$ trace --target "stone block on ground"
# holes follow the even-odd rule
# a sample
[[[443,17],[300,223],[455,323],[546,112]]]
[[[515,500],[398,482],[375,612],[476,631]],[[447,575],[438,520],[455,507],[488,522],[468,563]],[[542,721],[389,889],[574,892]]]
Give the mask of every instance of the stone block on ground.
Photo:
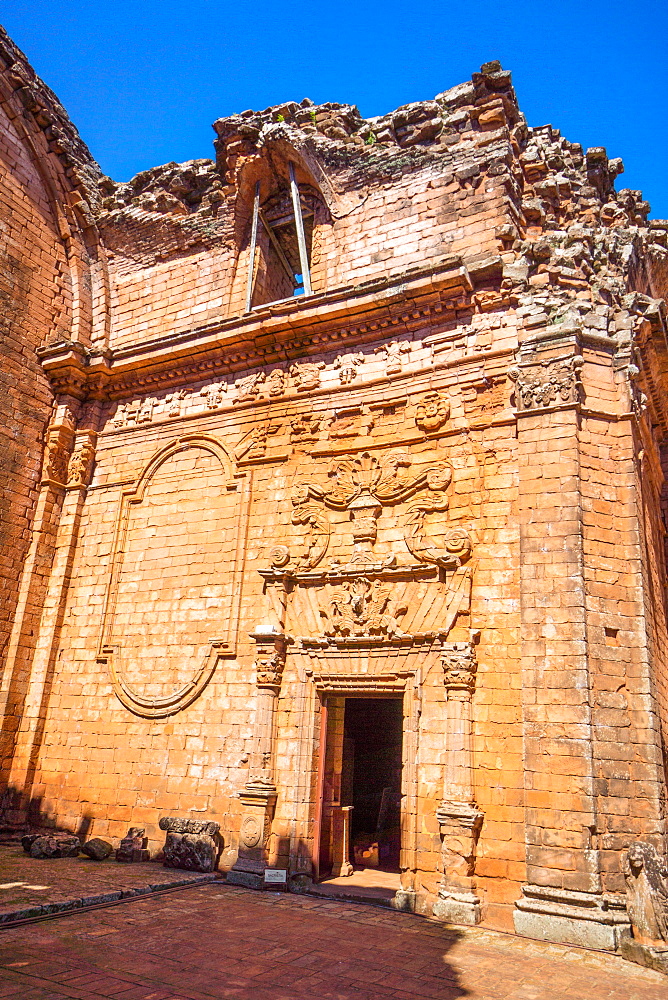
[[[75,857],[81,852],[81,845],[77,836],[66,834],[56,834],[45,836],[37,836],[30,845],[29,852],[31,857],[41,859],[54,858]]]
[[[203,821],[170,817],[163,817],[158,826],[167,833],[164,850],[164,866],[194,871],[209,872],[215,870],[218,854],[218,843],[219,823],[212,821]]]
[[[114,850],[113,846],[109,842],[99,838],[93,838],[84,844],[81,849],[83,854],[89,858],[98,861],[105,860],[113,854]]]

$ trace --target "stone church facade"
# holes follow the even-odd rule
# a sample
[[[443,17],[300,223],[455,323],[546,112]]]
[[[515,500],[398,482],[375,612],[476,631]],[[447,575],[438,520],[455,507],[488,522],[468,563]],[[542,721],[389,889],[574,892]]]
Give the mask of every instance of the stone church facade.
[[[366,121],[352,105],[289,104],[216,121],[215,159],[155,167],[122,185],[103,177],[57,100],[5,35],[0,40],[0,291],[3,334],[0,703],[4,823],[37,822],[113,839],[144,826],[153,851],[163,843],[158,823],[166,814],[217,821],[228,880],[260,887],[266,868],[285,870],[295,892],[350,865],[353,846],[380,851],[401,877],[394,905],[434,917],[614,950],[627,923],[621,857],[638,837],[664,852],[667,706],[665,525],[667,224],[649,221],[641,193],[613,187],[623,165],[600,148],[584,151],[550,126],[528,128],[506,72],[495,62],[437,98]]]

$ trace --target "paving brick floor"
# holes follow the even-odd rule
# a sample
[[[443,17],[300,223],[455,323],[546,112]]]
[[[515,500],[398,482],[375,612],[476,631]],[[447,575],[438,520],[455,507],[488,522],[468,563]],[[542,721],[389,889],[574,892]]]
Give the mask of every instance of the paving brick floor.
[[[260,893],[212,882],[159,896],[143,896],[104,909],[66,913],[56,918],[0,931],[0,997],[27,1000],[194,1000],[389,1000],[617,1000],[668,1000],[667,979],[613,957],[529,941],[486,930],[447,928],[419,917],[371,907],[315,897]]]
[[[0,925],[12,920],[31,917],[156,891],[179,885],[209,881],[215,876],[166,868],[157,863],[135,864],[121,864],[112,859],[96,862],[84,857],[53,859],[33,859],[17,845],[0,845]]]

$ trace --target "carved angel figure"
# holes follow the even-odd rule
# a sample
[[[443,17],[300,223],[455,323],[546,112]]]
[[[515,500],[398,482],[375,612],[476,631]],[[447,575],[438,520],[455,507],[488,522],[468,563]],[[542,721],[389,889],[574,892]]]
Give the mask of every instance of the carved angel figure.
[[[264,372],[259,372],[245,377],[236,382],[237,394],[236,402],[243,402],[255,399],[260,394],[260,386],[265,382],[266,377]]]
[[[668,887],[666,880],[668,873],[665,863],[651,844],[641,841],[635,841],[629,848],[622,861],[622,870],[625,878],[627,897],[627,909],[632,926],[633,937],[644,944],[657,947],[665,947],[668,942]]]
[[[320,371],[325,367],[323,363],[307,363],[293,364],[289,370],[290,376],[294,379],[296,389],[301,392],[315,389],[320,386]]]

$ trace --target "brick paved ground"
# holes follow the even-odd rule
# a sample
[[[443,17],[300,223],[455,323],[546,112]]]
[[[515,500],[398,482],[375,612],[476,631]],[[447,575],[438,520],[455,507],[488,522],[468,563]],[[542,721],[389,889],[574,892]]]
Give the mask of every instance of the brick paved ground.
[[[310,897],[262,894],[214,882],[160,896],[148,896],[97,911],[75,912],[53,919],[0,932],[0,998],[31,1000],[214,1000],[316,1000],[457,1000],[667,1000],[668,982],[660,975],[628,964],[617,958],[528,941],[480,929],[449,929],[418,917],[375,908]]]
[[[29,917],[140,894],[190,882],[208,881],[211,877],[167,868],[155,863],[126,865],[112,860],[96,862],[84,857],[56,859],[34,859],[25,853],[20,846],[0,846],[0,925],[12,919]]]

